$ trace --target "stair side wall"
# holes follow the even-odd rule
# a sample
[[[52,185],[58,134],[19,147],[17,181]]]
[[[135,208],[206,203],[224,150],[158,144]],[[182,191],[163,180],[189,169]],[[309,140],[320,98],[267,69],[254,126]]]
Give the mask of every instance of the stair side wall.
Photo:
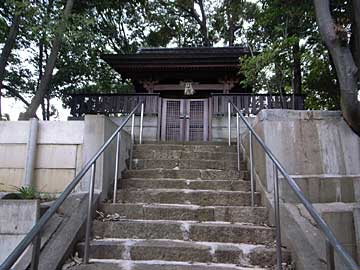
[[[119,126],[108,117],[103,115],[86,115],[85,118],[83,154],[83,165],[92,158],[92,157],[114,132]],[[96,163],[95,190],[101,194],[101,200],[108,198],[109,193],[111,192],[114,184],[114,175],[116,147],[116,137],[105,151],[103,155],[99,157]],[[119,176],[121,176],[121,172],[125,170],[126,166],[126,161],[129,157],[131,140],[130,135],[127,131],[123,130],[121,134],[120,157],[119,162]],[[87,192],[89,187],[90,177],[90,171],[80,183],[77,189],[77,192]]]
[[[339,216],[348,216],[352,212],[351,208],[360,201],[360,139],[347,125],[342,118],[340,112],[308,111],[276,110],[264,110],[259,113],[254,122],[253,127],[287,171],[295,180],[324,218],[340,241],[352,255],[356,254],[356,240],[348,237],[343,232],[348,231],[354,232],[354,223],[350,217],[347,222]],[[294,195],[283,179],[280,178],[280,197],[286,202],[281,206],[282,216],[282,229],[285,241],[291,247],[297,261],[297,269],[312,269],[315,260],[311,261],[305,251],[310,250],[318,263],[317,269],[326,269],[326,264],[320,262],[325,259],[325,240],[319,231],[314,228],[312,220],[306,212],[301,210]],[[273,206],[273,199],[272,194],[273,190],[274,170],[272,163],[265,155],[259,145],[255,141],[254,146],[255,168],[257,183],[257,187],[263,194],[264,203],[272,210]],[[242,139],[244,150],[248,153],[249,147],[247,134]],[[314,232],[310,238],[309,232]]]

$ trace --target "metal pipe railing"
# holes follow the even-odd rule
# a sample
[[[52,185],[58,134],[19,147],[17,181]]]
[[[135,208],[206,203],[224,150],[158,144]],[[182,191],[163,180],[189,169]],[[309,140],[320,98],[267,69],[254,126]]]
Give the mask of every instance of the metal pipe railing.
[[[326,246],[328,262],[328,270],[335,270],[334,256],[335,250],[338,255],[345,263],[349,270],[360,270],[360,268],[353,259],[346,251],[337,239],[334,234],[318,212],[316,210],[310,201],[305,196],[295,181],[286,171],[279,161],[265,143],[255,131],[250,124],[245,118],[242,113],[232,101],[228,101],[229,128],[229,139],[230,137],[230,129],[231,105],[239,115],[241,120],[242,120],[249,131],[250,155],[250,174],[252,181],[254,180],[253,148],[252,137],[254,137],[267,157],[273,162],[275,176],[274,183],[274,198],[276,237],[276,243],[277,265],[278,270],[283,269],[281,268],[282,260],[281,245],[280,208],[279,187],[278,189],[279,181],[278,173],[280,172],[294,193],[307,210],[316,223],[318,228],[322,231],[326,239]],[[251,183],[251,197],[254,197],[253,183]],[[241,139],[240,135],[236,137]],[[241,151],[239,147],[237,151]]]
[[[44,227],[66,199],[72,192],[89,170],[91,169],[91,174],[89,186],[89,194],[85,238],[84,263],[89,263],[89,247],[92,218],[94,202],[93,203],[95,182],[96,162],[108,147],[116,136],[117,138],[117,143],[116,160],[119,161],[121,137],[118,135],[132,116],[131,137],[131,149],[133,148],[132,144],[134,143],[134,123],[135,113],[141,105],[140,137],[139,141],[141,141],[143,127],[141,126],[143,122],[144,105],[142,101],[136,106],[115,131],[84,166],[65,189],[58,198],[33,227],[5,260],[0,267],[0,270],[10,270],[29,245],[33,244],[33,252],[31,266],[31,270],[37,270],[40,251],[40,237]],[[115,170],[114,186],[117,181],[116,174],[118,174],[118,167],[116,165]]]
[[[241,166],[240,151],[239,147],[240,149],[240,130],[239,115],[240,114],[236,113],[236,127],[237,133],[236,131],[237,141],[237,166],[239,172],[241,168]]]

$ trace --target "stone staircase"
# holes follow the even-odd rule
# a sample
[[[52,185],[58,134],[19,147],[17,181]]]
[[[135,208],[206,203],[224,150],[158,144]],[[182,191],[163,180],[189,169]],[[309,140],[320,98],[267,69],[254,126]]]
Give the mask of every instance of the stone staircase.
[[[267,209],[261,206],[260,194],[256,194],[257,207],[251,208],[250,184],[244,161],[241,165],[242,171],[236,171],[236,148],[220,144],[168,144],[155,143],[134,146],[132,170],[125,171],[118,194],[117,204],[102,203],[99,210],[103,213],[93,223],[93,239],[90,245],[91,264],[74,266],[72,269],[175,270],[269,269],[274,268],[276,259],[274,243],[274,229],[267,225]],[[80,256],[83,256],[84,244],[79,243],[77,248]],[[290,253],[284,250],[284,260],[289,263]]]

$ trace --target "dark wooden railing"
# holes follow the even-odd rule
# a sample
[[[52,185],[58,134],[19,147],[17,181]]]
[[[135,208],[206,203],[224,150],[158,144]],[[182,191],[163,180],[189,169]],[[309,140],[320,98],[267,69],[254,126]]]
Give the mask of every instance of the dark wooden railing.
[[[287,109],[304,110],[304,96],[300,95],[285,95],[281,96],[278,94],[218,94],[212,94],[212,100],[211,98],[212,111],[214,115],[223,115],[227,113],[228,109],[227,104],[229,99],[234,103],[236,107],[243,111],[246,116],[251,114],[255,115],[263,109]],[[231,109],[234,114],[233,108],[231,108]]]
[[[140,102],[145,102],[144,114],[158,114],[161,107],[161,100],[158,94],[149,94],[143,93],[141,94],[74,94],[70,96],[70,103],[71,115],[77,118],[82,117],[86,114],[102,114],[106,115],[127,114]],[[300,110],[304,109],[304,96],[298,95],[285,95],[281,96],[277,94],[272,95],[268,94],[212,94],[209,100],[210,101],[213,115],[223,115],[227,113],[227,103],[229,99],[240,109],[243,110],[245,115],[255,115],[263,109],[291,109]],[[139,114],[140,110],[135,113]]]
[[[159,109],[159,94],[74,94],[70,96],[70,112],[73,117],[82,117],[86,114],[102,114],[107,115],[126,114],[130,113],[135,106],[141,102],[144,102],[144,114],[157,114]],[[140,109],[137,110],[136,114],[140,114]]]

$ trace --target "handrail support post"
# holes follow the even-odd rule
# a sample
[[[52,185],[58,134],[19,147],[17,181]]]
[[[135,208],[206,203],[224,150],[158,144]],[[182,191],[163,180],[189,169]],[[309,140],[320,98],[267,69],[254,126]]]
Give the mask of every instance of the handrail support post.
[[[133,146],[135,142],[134,132],[135,120],[135,114],[132,115],[131,126],[131,142],[130,149],[129,164],[129,168],[131,171],[132,167],[132,163],[133,151]]]
[[[94,189],[95,183],[96,163],[94,162],[91,167],[91,176],[89,189],[89,193],[87,215],[86,227],[85,236],[85,241],[83,264],[88,264],[89,262],[89,249],[91,229],[92,222],[93,202]]]
[[[334,253],[334,249],[330,242],[327,239],[326,241],[326,252],[327,266],[327,270],[335,270],[335,262]]]
[[[117,200],[117,193],[119,174],[119,160],[120,152],[121,136],[121,132],[120,130],[117,134],[116,145],[115,166],[114,181],[113,199],[113,204],[115,204]]]
[[[255,207],[255,191],[254,174],[254,166],[253,149],[253,134],[251,130],[249,130],[249,143],[250,161],[250,176],[251,194],[251,206],[254,207]]]
[[[241,166],[240,159],[240,127],[239,118],[239,114],[237,111],[236,116],[236,124],[237,132],[236,130],[237,138],[236,136],[237,140],[237,166],[239,172],[241,168],[240,164]]]
[[[144,111],[144,103],[142,103],[141,106],[140,124],[139,142],[139,144],[142,144],[143,129],[143,125]]]
[[[232,103],[228,102],[228,145],[231,146],[231,104]]]
[[[39,260],[40,255],[41,241],[41,237],[42,236],[38,235],[34,238],[32,245],[33,245],[32,250],[32,258],[31,263],[30,270],[38,270]]]
[[[278,170],[274,163],[274,175],[275,173],[274,182],[274,191],[273,189],[274,195],[274,205],[276,233],[276,248],[277,264],[277,268],[278,270],[282,270],[282,252],[281,247],[282,249],[281,236],[281,230],[280,225],[281,227],[280,218],[280,213],[279,186],[279,181]]]

